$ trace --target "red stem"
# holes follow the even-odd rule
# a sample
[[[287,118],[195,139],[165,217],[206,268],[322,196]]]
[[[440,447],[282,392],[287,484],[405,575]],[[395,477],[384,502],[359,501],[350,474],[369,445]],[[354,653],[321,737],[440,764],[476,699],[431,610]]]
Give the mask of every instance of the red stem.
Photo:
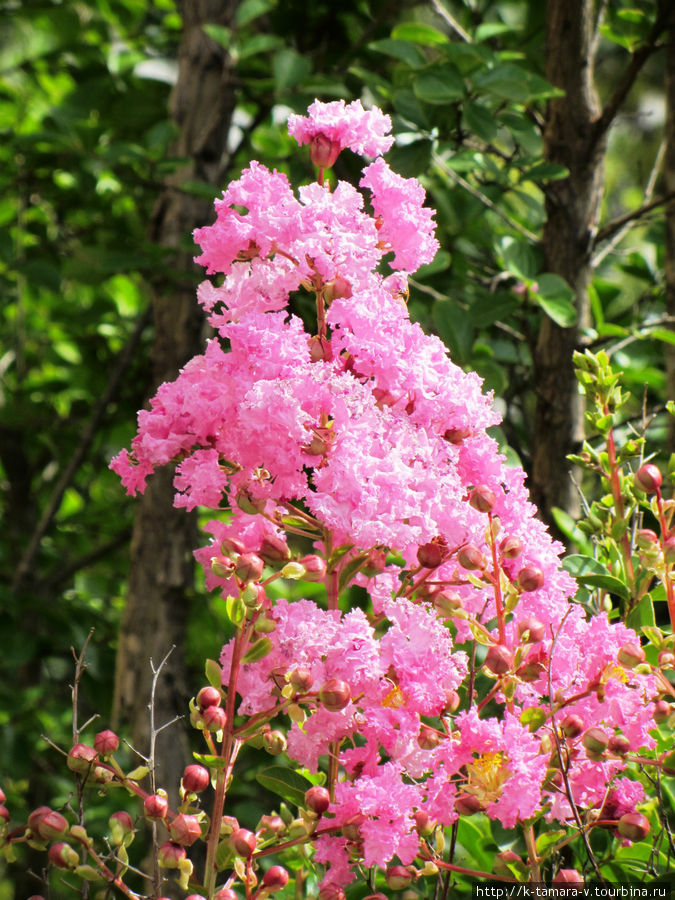
[[[625,514],[619,476],[615,442],[612,428],[610,428],[607,438],[607,448],[610,473],[610,484],[617,512],[622,521]],[[630,543],[627,532],[624,531],[621,537],[621,543],[624,558],[631,584],[631,593],[634,593],[635,583],[635,576]],[[604,411],[605,415],[609,415],[609,409],[605,404]]]

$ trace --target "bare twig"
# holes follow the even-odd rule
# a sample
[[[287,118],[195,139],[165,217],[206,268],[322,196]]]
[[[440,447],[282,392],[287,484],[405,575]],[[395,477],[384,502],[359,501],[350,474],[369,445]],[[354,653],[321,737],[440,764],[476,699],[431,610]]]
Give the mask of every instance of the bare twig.
[[[441,4],[440,0],[432,0],[432,5],[434,10],[453,31],[463,40],[468,43],[472,42],[471,37],[456,20],[446,8]]]
[[[157,686],[160,674],[176,645],[172,646],[156,668],[151,658],[150,663],[153,675],[149,705],[150,719],[150,745],[149,754],[146,760],[149,771],[152,793],[156,793],[156,742],[157,736],[162,730],[175,722],[179,717],[157,728],[155,722],[155,699]],[[153,821],[152,825],[153,863],[153,875],[152,879],[155,896],[159,896],[161,885],[161,876],[158,859],[159,844],[157,828],[157,823]]]

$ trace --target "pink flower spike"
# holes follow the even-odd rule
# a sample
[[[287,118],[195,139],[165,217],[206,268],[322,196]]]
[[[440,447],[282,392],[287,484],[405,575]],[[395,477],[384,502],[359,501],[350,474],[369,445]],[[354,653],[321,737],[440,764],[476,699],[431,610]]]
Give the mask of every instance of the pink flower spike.
[[[321,168],[331,168],[340,151],[347,148],[363,156],[375,157],[389,150],[395,140],[387,134],[391,129],[391,118],[376,107],[366,111],[358,99],[346,105],[344,99],[326,103],[316,100],[308,109],[309,116],[290,115],[288,127],[289,133],[301,145],[311,143],[314,163]]]

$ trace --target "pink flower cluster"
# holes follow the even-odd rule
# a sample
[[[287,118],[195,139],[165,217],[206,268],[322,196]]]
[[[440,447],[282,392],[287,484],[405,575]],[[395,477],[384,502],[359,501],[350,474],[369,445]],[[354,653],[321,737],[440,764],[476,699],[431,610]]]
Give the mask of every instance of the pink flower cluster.
[[[220,509],[225,515],[208,523],[212,541],[197,553],[210,587],[234,596],[243,588],[233,573],[236,555],[247,552],[285,561],[285,516],[294,513],[326,558],[330,578],[367,587],[373,611],[325,609],[310,600],[263,602],[274,629],[266,657],[242,666],[230,686],[233,643],[222,649],[225,684],[241,696],[238,712],[245,716],[285,713],[279,685],[301,670],[303,687],[294,699],[306,718],[294,718],[288,734],[288,756],[313,771],[335,745],[346,777],[334,785],[335,799],[325,818],[334,828],[316,841],[316,860],[328,864],[327,883],[344,884],[352,878],[351,859],[384,866],[396,856],[405,865],[417,856],[419,815],[448,826],[462,814],[480,809],[510,828],[540,813],[564,821],[572,819],[572,802],[585,808],[601,806],[611,785],[617,810],[638,796],[624,772],[626,751],[589,752],[581,735],[592,726],[626,739],[632,750],[651,746],[653,678],[618,663],[620,648],[638,638],[601,616],[589,621],[571,599],[576,585],[560,566],[560,552],[530,504],[521,468],[509,468],[486,430],[500,420],[477,375],[454,366],[441,342],[410,321],[406,305],[407,275],[432,259],[437,248],[432,215],[419,182],[399,177],[380,156],[365,169],[359,186],[369,191],[372,217],[361,193],[348,183],[305,185],[296,196],[284,175],[254,162],[216,203],[216,222],[194,232],[207,273],[224,275],[220,285],[203,282],[197,296],[219,336],[142,410],[130,453],[123,451],[111,464],[131,494],[144,490],[146,479],[158,466],[175,463],[176,506]],[[321,169],[329,164],[336,148],[377,156],[391,146],[389,117],[355,104],[314,102],[307,118],[292,116],[288,128],[300,144],[314,142]],[[476,663],[504,713],[489,718],[467,682],[470,662],[456,644],[477,641]],[[314,294],[317,312],[315,329],[290,311],[299,292]],[[321,687],[332,681],[349,692],[342,707],[321,701]],[[562,763],[555,736],[565,752],[568,788],[549,774]],[[563,734],[560,721],[573,714],[577,733]]]

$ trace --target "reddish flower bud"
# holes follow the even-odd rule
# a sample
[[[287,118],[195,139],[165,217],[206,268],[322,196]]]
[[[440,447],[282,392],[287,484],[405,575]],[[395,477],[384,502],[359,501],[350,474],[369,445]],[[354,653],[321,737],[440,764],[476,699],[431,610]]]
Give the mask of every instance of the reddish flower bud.
[[[322,884],[319,890],[318,896],[318,900],[345,900],[345,892],[339,885],[332,883]]]
[[[231,842],[237,854],[245,858],[251,857],[255,850],[257,845],[256,835],[248,830],[240,828],[231,835]]]
[[[342,298],[349,299],[352,295],[352,289],[351,284],[348,279],[338,274],[333,280],[324,283],[323,294],[324,299],[327,303],[331,303],[335,299]]]
[[[454,804],[455,810],[461,815],[471,815],[483,811],[484,807],[480,801],[475,795],[467,793],[460,793],[455,797]]]
[[[422,836],[428,835],[433,828],[432,821],[428,813],[424,810],[416,810],[413,815],[415,822],[415,830]]]
[[[228,556],[237,556],[245,552],[246,548],[242,541],[234,537],[227,537],[221,543],[220,548],[223,555]]]
[[[435,609],[439,614],[445,618],[451,618],[456,611],[464,608],[464,603],[460,595],[455,591],[444,589],[437,592],[432,595],[432,601]]]
[[[460,444],[464,440],[471,435],[470,429],[465,427],[454,427],[446,430],[443,436],[445,440],[452,444]]]
[[[151,794],[146,797],[144,801],[144,816],[150,820],[160,820],[165,818],[168,813],[169,805],[167,797],[161,794]]]
[[[186,766],[182,778],[182,785],[185,791],[189,793],[199,793],[205,790],[211,784],[211,779],[209,771],[206,767],[196,764]]]
[[[469,504],[475,509],[483,513],[489,513],[494,507],[496,500],[494,492],[486,485],[478,485],[471,490],[469,494]]]
[[[326,561],[321,557],[316,554],[310,554],[301,558],[299,562],[305,569],[303,580],[310,582],[322,582],[326,575]]]
[[[329,792],[325,787],[317,785],[307,790],[305,794],[305,804],[308,809],[319,815],[323,814],[328,808],[330,804],[330,796]]]
[[[274,835],[278,835],[282,833],[286,830],[286,824],[282,818],[278,815],[269,815],[265,814],[261,818],[259,825],[260,830]]]
[[[478,547],[472,544],[468,544],[458,551],[457,558],[460,565],[467,570],[481,570],[485,568],[487,562],[485,557]]]
[[[94,748],[86,744],[78,743],[71,748],[68,754],[67,761],[67,765],[70,770],[76,773],[86,775],[91,771],[93,764],[98,759],[98,754]]]
[[[431,541],[418,547],[417,558],[421,566],[431,569],[437,568],[443,561],[446,554],[445,549],[439,541]]]
[[[449,715],[455,712],[459,707],[461,700],[459,694],[453,690],[449,690],[445,692],[445,705],[441,713],[443,715]]]
[[[259,580],[262,575],[264,567],[263,560],[256,553],[244,553],[239,556],[236,561],[234,570],[235,574],[241,581],[246,583]]]
[[[522,640],[530,643],[534,643],[542,641],[547,633],[544,624],[533,616],[529,616],[518,623],[518,635]]]
[[[586,730],[583,735],[582,742],[587,751],[593,754],[601,754],[607,749],[609,741],[609,737],[604,730],[595,726]]]
[[[263,498],[254,498],[251,493],[245,489],[240,489],[236,496],[236,503],[239,509],[248,514],[257,514],[263,512],[265,508],[266,502]]]
[[[525,566],[519,572],[517,578],[518,585],[523,591],[528,592],[534,591],[540,589],[544,583],[544,576],[543,572],[539,567],[533,566]]]
[[[652,529],[639,529],[636,534],[636,542],[639,549],[648,550],[657,547],[659,540],[657,535]]]
[[[583,732],[585,723],[579,715],[571,713],[567,713],[560,723],[561,730],[566,737],[575,738]]]
[[[383,572],[386,567],[386,551],[376,548],[369,552],[367,557],[361,570],[366,577],[372,577]]]
[[[79,854],[70,846],[64,842],[59,842],[54,844],[49,848],[48,855],[48,859],[55,867],[65,869],[75,869],[79,862]]]
[[[658,654],[658,664],[660,668],[667,669],[671,669],[675,668],[675,654],[669,651],[664,651]]]
[[[385,879],[387,886],[393,890],[404,890],[412,883],[412,874],[408,868],[401,865],[394,865],[388,867],[385,871]]]
[[[484,663],[485,667],[497,675],[502,675],[511,670],[514,664],[514,660],[513,655],[509,649],[503,645],[498,644],[489,646]]]
[[[329,678],[322,686],[319,692],[319,698],[324,707],[330,711],[339,711],[345,708],[349,704],[351,697],[351,691],[349,685],[345,682],[336,678]]]
[[[313,164],[320,169],[327,169],[333,166],[340,152],[340,144],[321,133],[317,133],[310,139],[310,157]]]
[[[301,694],[306,693],[311,689],[313,682],[313,678],[310,670],[306,668],[297,668],[290,673],[289,678],[289,682],[297,692]]]
[[[653,714],[654,720],[657,724],[661,724],[667,721],[671,713],[671,705],[666,701],[661,699],[654,702],[654,712]]]
[[[663,545],[663,549],[665,562],[669,565],[675,562],[675,536],[669,536],[665,541]]]
[[[184,846],[191,846],[201,835],[201,828],[199,820],[196,816],[181,813],[175,817],[169,826],[169,833],[174,842]]]
[[[208,706],[201,714],[201,720],[204,730],[210,732],[219,731],[225,728],[227,722],[227,718],[225,710],[218,706]]]
[[[523,546],[521,540],[514,536],[508,536],[503,538],[499,545],[499,551],[502,557],[508,559],[516,558],[522,554]]]
[[[283,889],[289,881],[289,874],[286,869],[278,865],[272,866],[263,876],[262,883],[265,888],[270,891],[275,891]]]
[[[262,539],[259,551],[259,555],[265,563],[272,565],[281,562],[287,562],[291,557],[291,553],[285,538],[279,535],[273,534],[268,534]]]
[[[263,734],[263,743],[267,752],[276,757],[286,751],[287,741],[285,736],[280,730],[272,730]]]
[[[619,818],[617,828],[619,833],[622,837],[631,841],[640,841],[647,837],[650,832],[650,825],[648,819],[643,815],[634,811],[633,813],[627,813]]]
[[[119,846],[123,844],[126,838],[134,832],[134,823],[129,813],[123,810],[113,813],[109,818],[109,827],[111,831],[113,843]]]
[[[422,723],[417,738],[417,743],[421,749],[427,750],[435,748],[442,741],[442,736],[434,729]]]
[[[0,791],[0,804],[4,804],[6,800],[6,796],[3,790],[1,788]]]
[[[623,735],[619,734],[610,736],[608,747],[609,751],[617,755],[622,756],[629,752],[631,748],[629,740]]]
[[[94,749],[103,756],[109,756],[116,752],[119,746],[119,737],[111,730],[105,730],[98,733],[94,740]]]
[[[646,658],[644,651],[640,645],[632,642],[629,642],[622,645],[617,654],[617,658],[620,663],[628,668],[632,668],[644,662]]]
[[[553,879],[552,884],[556,885],[560,884],[581,885],[585,883],[582,874],[575,869],[560,869]]]
[[[34,810],[28,817],[28,825],[33,834],[42,840],[47,841],[65,835],[68,829],[68,823],[64,816],[48,807],[42,806]]]
[[[185,899],[188,900],[206,900],[206,899],[203,895],[197,894],[191,894]]]
[[[239,900],[238,896],[235,891],[230,888],[221,888],[214,896],[214,900]]]
[[[5,806],[0,804],[0,826],[3,822],[7,823],[10,819],[10,815],[9,812]]]
[[[202,712],[208,707],[215,706],[219,706],[221,702],[221,692],[216,687],[210,686],[206,686],[201,689],[197,695],[196,701],[199,708]]]
[[[519,667],[516,672],[517,676],[526,683],[532,683],[538,680],[545,671],[548,663],[548,656],[542,644],[537,644],[532,649],[524,661]]]
[[[210,567],[212,574],[221,579],[229,579],[234,571],[234,564],[231,558],[227,556],[213,556],[210,560]]]
[[[314,362],[332,361],[333,355],[331,344],[329,340],[318,335],[313,335],[308,341],[310,360]]]
[[[652,464],[645,464],[638,469],[634,476],[635,484],[638,488],[646,493],[653,493],[662,485],[662,476],[660,471],[656,465]]]
[[[160,866],[164,868],[173,869],[179,868],[181,863],[187,858],[187,853],[184,846],[172,841],[167,841],[159,847],[158,854],[158,861]]]

